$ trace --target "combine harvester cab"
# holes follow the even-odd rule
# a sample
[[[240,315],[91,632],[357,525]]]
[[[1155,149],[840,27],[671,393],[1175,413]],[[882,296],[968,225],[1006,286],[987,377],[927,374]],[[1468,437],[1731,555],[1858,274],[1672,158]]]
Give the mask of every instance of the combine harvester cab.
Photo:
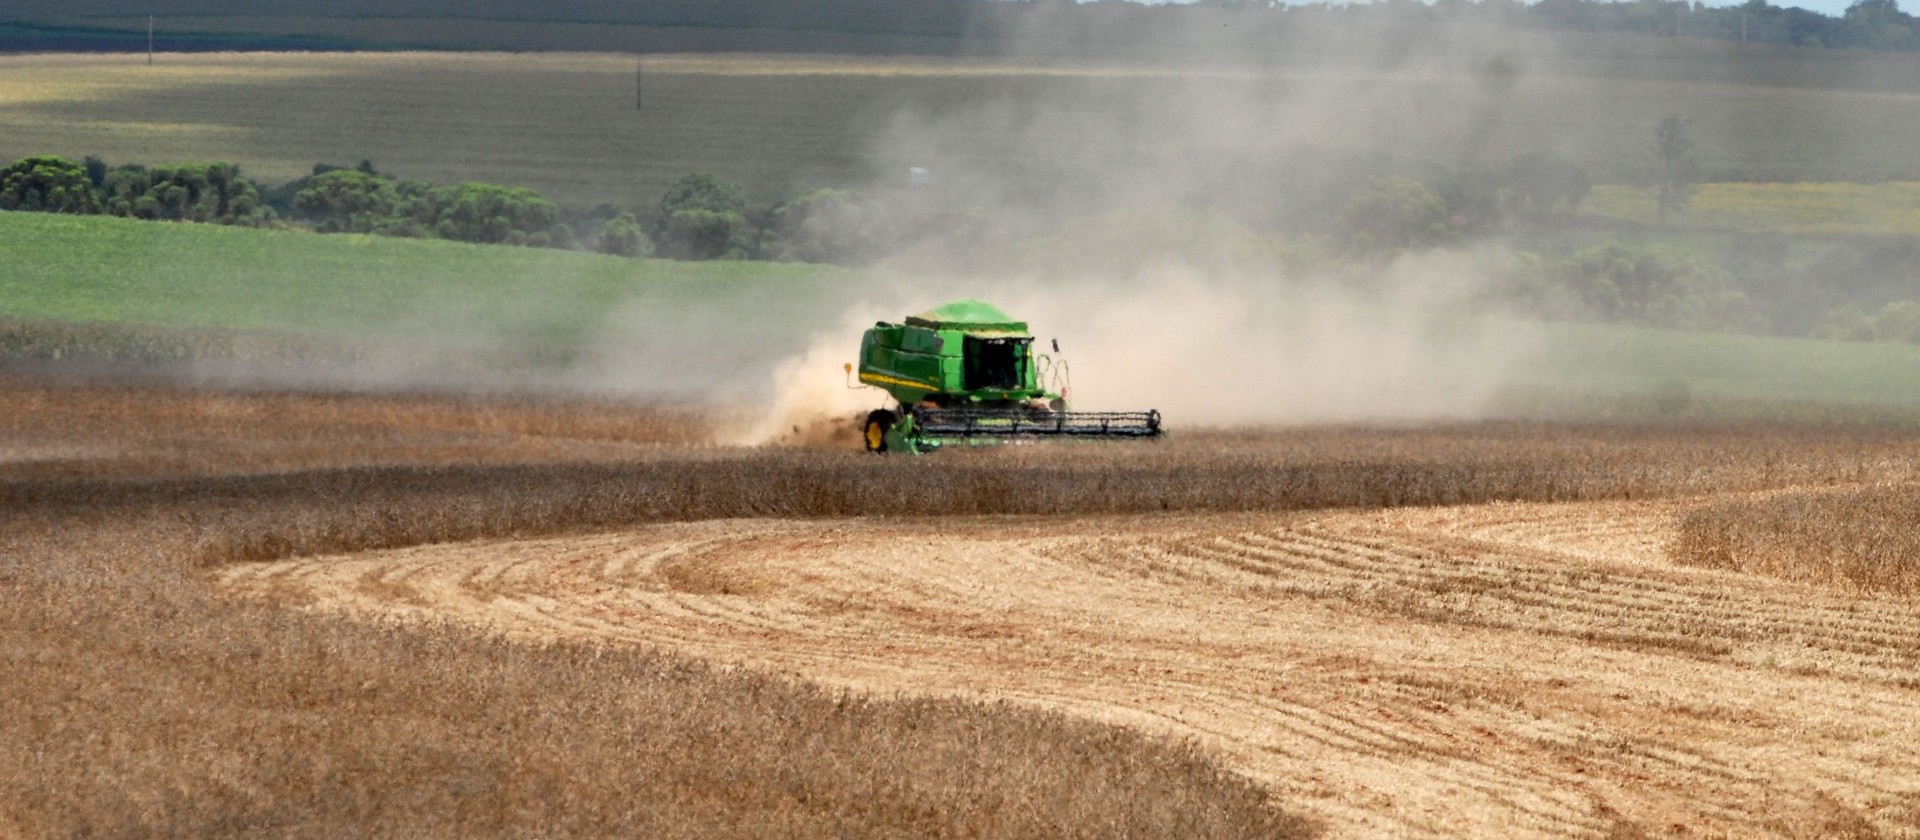
[[[1047,355],[1034,356],[1027,324],[984,302],[965,298],[907,318],[903,324],[880,322],[863,335],[858,366],[859,383],[882,389],[898,401],[898,410],[877,409],[866,418],[862,435],[869,452],[928,452],[948,443],[982,443],[1029,438],[1153,438],[1162,434],[1159,412],[1074,412],[1067,409],[1066,364]]]

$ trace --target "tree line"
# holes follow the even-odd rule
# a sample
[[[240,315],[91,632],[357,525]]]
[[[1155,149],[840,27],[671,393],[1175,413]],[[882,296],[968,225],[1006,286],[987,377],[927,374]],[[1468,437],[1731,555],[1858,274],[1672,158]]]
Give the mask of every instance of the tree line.
[[[0,210],[107,215],[147,220],[305,229],[320,233],[348,233],[592,251],[629,257],[656,256],[692,260],[756,258],[861,264],[880,256],[893,241],[886,212],[858,191],[821,189],[757,212],[751,211],[739,187],[708,173],[693,173],[674,182],[653,206],[636,211],[604,204],[582,211],[566,211],[530,188],[475,182],[448,185],[398,178],[364,161],[353,167],[317,164],[309,175],[276,187],[262,186],[229,163],[197,163],[149,167],[136,164],[111,165],[92,155],[79,162],[56,156],[30,156],[0,170]]]

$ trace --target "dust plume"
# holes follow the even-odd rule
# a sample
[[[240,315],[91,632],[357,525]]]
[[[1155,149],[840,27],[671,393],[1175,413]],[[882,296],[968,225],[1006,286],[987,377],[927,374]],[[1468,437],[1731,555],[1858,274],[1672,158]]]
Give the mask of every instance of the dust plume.
[[[1039,354],[1057,337],[1071,370],[1070,402],[1082,410],[1161,410],[1171,428],[1215,425],[1482,417],[1541,342],[1540,328],[1505,316],[1491,301],[1500,245],[1428,247],[1471,240],[1495,219],[1452,218],[1450,234],[1401,251],[1353,248],[1339,220],[1346,202],[1369,179],[1403,177],[1439,182],[1447,172],[1504,163],[1517,148],[1538,149],[1506,130],[1514,97],[1541,95],[1528,69],[1543,58],[1510,58],[1499,41],[1463,28],[1415,45],[1357,25],[1340,31],[1346,49],[1274,55],[1270,46],[1176,27],[1149,51],[1154,61],[1077,76],[1029,80],[999,96],[939,108],[900,108],[867,151],[878,178],[866,188],[904,210],[938,219],[944,230],[880,265],[867,303],[780,367],[773,387],[781,394],[755,441],[815,416],[872,406],[825,391],[873,319],[898,319],[957,297],[982,298],[1031,323]],[[1445,125],[1409,125],[1410,102],[1449,101]],[[1034,56],[1058,41],[1041,16],[1031,37]]]
[[[1029,275],[1009,278],[946,278],[895,289],[892,308],[864,305],[775,369],[777,397],[766,416],[739,442],[770,442],[821,422],[839,422],[851,430],[864,412],[888,403],[879,390],[846,391],[840,363],[854,358],[861,331],[877,320],[896,320],[959,296],[979,296],[1028,321],[1036,337],[1035,352],[1049,354],[1056,339],[1070,375],[1068,396],[1074,408],[1088,410],[1160,410],[1171,427],[1403,420],[1483,417],[1543,339],[1542,326],[1480,312],[1482,259],[1471,253],[1434,252],[1403,257],[1384,267],[1378,280],[1361,289],[1338,277],[1273,275],[1254,277],[1209,273],[1170,255],[1123,277]]]
[[[1076,407],[1115,410],[1156,408],[1178,425],[1256,424],[1477,417],[1486,414],[1518,363],[1537,347],[1541,337],[1536,326],[1474,315],[1469,308],[1478,298],[1476,268],[1470,255],[1438,253],[1406,257],[1390,265],[1376,288],[1355,289],[1324,277],[1252,279],[1207,275],[1175,262],[1144,268],[1134,283],[1116,293],[1099,280],[1027,284],[999,295],[1010,308],[1033,321],[1033,328],[1057,335],[1072,366],[1072,399]]]
[[[835,328],[816,334],[806,350],[776,363],[767,379],[772,400],[751,423],[728,434],[724,441],[736,445],[778,444],[823,448],[859,448],[858,433],[863,416],[875,409],[888,407],[888,397],[879,390],[859,385],[843,366],[856,361],[861,332],[876,321],[897,317],[876,306],[863,304],[851,309]]]
[[[1211,31],[1169,31],[1152,59],[1129,65],[999,77],[991,89],[961,86],[883,115],[861,156],[875,177],[861,187],[900,218],[927,220],[902,253],[866,273],[777,282],[649,277],[630,286],[584,286],[593,306],[571,309],[531,283],[525,299],[465,316],[463,300],[395,301],[394,309],[422,314],[391,319],[393,352],[364,353],[337,369],[342,387],[526,389],[732,405],[756,416],[737,440],[811,439],[886,401],[876,390],[848,391],[841,365],[853,359],[861,329],[959,297],[982,297],[1029,321],[1042,339],[1058,337],[1073,365],[1072,402],[1082,408],[1159,408],[1177,424],[1255,423],[1468,416],[1480,414],[1530,340],[1480,312],[1487,281],[1477,254],[1409,248],[1401,256],[1348,254],[1338,219],[1346,201],[1366,180],[1497,161],[1537,146],[1508,130],[1515,101],[1542,97],[1539,54],[1508,60],[1500,39],[1449,30],[1409,45],[1361,26],[1332,47],[1274,55],[1270,44],[1223,40]],[[1460,239],[1482,232],[1490,220],[1463,218]],[[1036,31],[1034,54],[1058,39]],[[1439,112],[1444,126],[1409,122]],[[581,310],[591,314],[584,329],[569,321]],[[1411,108],[1438,100],[1456,108]]]

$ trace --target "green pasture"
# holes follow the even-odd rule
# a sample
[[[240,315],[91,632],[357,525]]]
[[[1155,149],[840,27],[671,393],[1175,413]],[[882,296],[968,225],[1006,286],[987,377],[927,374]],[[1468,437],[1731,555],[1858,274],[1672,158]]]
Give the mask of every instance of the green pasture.
[[[168,328],[262,331],[328,339],[505,348],[562,357],[584,348],[631,360],[635,377],[682,377],[676,384],[693,387],[703,375],[758,381],[771,363],[798,352],[823,331],[845,328],[846,312],[860,304],[890,299],[895,279],[861,271],[779,263],[636,260],[550,250],[27,213],[0,213],[0,241],[7,257],[0,271],[0,323],[98,323]],[[1513,371],[1517,389],[1607,395],[1681,395],[1691,400],[1920,406],[1920,345],[1846,343],[1557,322],[1521,328],[1546,337]]]
[[[1524,385],[1548,390],[1674,398],[1707,402],[1776,404],[1783,403],[1902,407],[1920,407],[1920,345],[1885,342],[1840,342],[1725,333],[1693,333],[1615,325],[1556,323],[1546,325],[1547,338],[1540,354],[1521,367],[1519,375]]]
[[[0,320],[22,323],[88,323],[197,330],[252,331],[337,342],[453,348],[472,347],[515,358],[566,358],[583,351],[682,354],[701,365],[798,350],[814,327],[838,318],[856,274],[847,270],[766,262],[681,262],[631,259],[542,249],[152,222],[113,218],[0,212]]]

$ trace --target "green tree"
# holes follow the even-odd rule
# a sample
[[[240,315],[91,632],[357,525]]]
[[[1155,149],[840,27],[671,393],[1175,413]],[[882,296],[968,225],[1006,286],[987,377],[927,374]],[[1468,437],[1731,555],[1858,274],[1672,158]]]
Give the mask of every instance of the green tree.
[[[1910,51],[1920,44],[1914,29],[1915,20],[1899,10],[1896,0],[1857,0],[1844,11],[1841,24],[1845,44],[1881,50],[1901,50]]]
[[[653,246],[632,212],[624,212],[610,218],[601,226],[596,243],[596,250],[602,253],[619,256],[634,257],[650,256],[653,251]]]
[[[242,176],[238,167],[228,163],[165,165],[148,169],[136,166],[123,166],[112,170],[106,175],[107,209],[112,214],[148,219],[258,226],[273,222],[277,215],[263,203],[258,186]]]
[[[88,155],[82,161],[89,181],[96,191],[102,190],[105,186],[105,177],[110,168],[104,160],[98,156]]]
[[[753,255],[757,242],[753,227],[738,213],[690,209],[676,212],[666,220],[663,239],[668,247],[667,255],[681,259],[703,260],[718,259],[747,259]]]
[[[751,257],[758,247],[758,230],[745,218],[745,201],[737,185],[721,180],[712,174],[701,172],[683,177],[670,186],[660,200],[659,240],[665,255],[681,259],[742,259]]]
[[[1451,235],[1447,223],[1448,210],[1444,201],[1417,181],[1403,178],[1375,178],[1364,182],[1340,214],[1339,224],[1356,248],[1363,250],[1407,248],[1435,244]]]
[[[258,186],[240,174],[240,168],[230,163],[181,163],[168,167],[118,167],[106,175],[109,214],[160,221],[211,222],[257,226],[275,221],[275,212],[260,199]]]
[[[416,219],[439,238],[478,243],[526,244],[529,235],[549,231],[555,224],[558,212],[553,204],[529,188],[510,188],[492,184],[469,182],[457,186],[432,188],[414,203]]]
[[[683,177],[674,182],[662,196],[659,203],[659,211],[662,218],[671,217],[674,213],[689,210],[702,210],[718,213],[732,212],[744,215],[746,205],[740,189],[737,185],[720,179],[712,173],[698,172]]]
[[[1662,249],[1630,245],[1615,242],[1578,252],[1558,269],[1560,284],[1582,303],[1588,315],[1611,321],[1623,321],[1682,329],[1744,329],[1762,326],[1745,294],[1733,288],[1725,270],[1700,259]]]
[[[391,180],[355,170],[339,169],[308,178],[307,185],[292,198],[292,205],[302,219],[312,224],[317,231],[325,233],[348,232],[367,233],[393,226],[401,215],[402,199]]]
[[[1687,122],[1677,115],[1668,115],[1656,126],[1653,150],[1658,166],[1659,173],[1657,187],[1658,217],[1660,224],[1665,225],[1669,213],[1683,210],[1690,204],[1698,177],[1698,167],[1693,154],[1695,145],[1686,132]]]
[[[83,165],[53,155],[22,158],[0,172],[0,210],[12,210],[83,214],[99,213],[101,209],[100,199]]]

